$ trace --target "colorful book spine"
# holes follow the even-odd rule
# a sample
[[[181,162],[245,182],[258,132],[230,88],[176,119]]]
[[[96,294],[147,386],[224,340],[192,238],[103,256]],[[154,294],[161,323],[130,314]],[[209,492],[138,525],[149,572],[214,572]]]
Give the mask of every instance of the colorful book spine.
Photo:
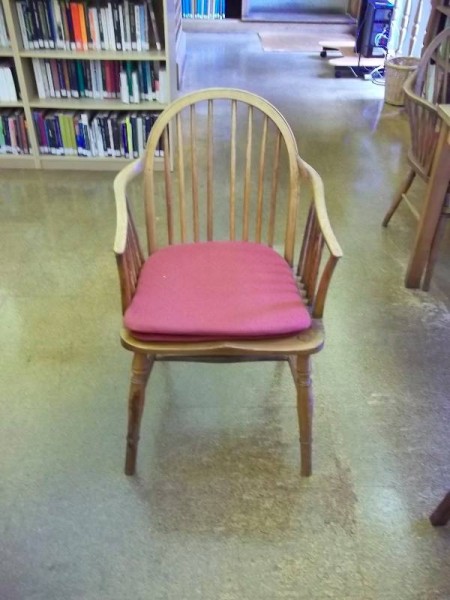
[[[139,113],[93,112],[55,111],[37,111],[33,111],[33,121],[39,146],[40,153],[44,155],[89,157],[136,158],[145,154],[146,141],[158,114],[145,112]],[[5,127],[0,127],[0,153],[29,153],[29,143],[24,141],[24,134],[27,139],[23,112],[17,111],[17,115],[7,112],[1,124],[8,123],[10,118],[14,121],[11,127],[6,128],[6,134],[4,133]],[[163,156],[162,150],[159,146],[154,156]]]
[[[118,99],[127,104],[140,104],[144,102],[156,101],[165,104],[168,100],[168,83],[166,75],[165,64],[157,61],[119,61],[47,59],[32,58],[32,65],[39,99],[54,98],[91,98],[101,100]],[[14,80],[11,72],[15,67],[8,65],[3,68],[0,62],[0,101],[5,94],[4,100],[17,100],[15,93]],[[9,83],[5,83],[8,75]]]
[[[82,0],[15,0],[19,29],[24,49],[61,49],[82,51],[95,50],[120,51],[147,51],[151,49],[161,50],[164,46],[163,27],[157,17],[159,13],[154,6],[155,0]],[[0,5],[0,47],[10,47],[9,38],[1,2]],[[198,0],[205,3],[210,0]]]

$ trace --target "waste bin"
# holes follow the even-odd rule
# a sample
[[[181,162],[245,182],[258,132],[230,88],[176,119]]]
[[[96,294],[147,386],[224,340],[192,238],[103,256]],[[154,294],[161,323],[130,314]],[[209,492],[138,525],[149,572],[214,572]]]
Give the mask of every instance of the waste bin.
[[[403,57],[396,57],[386,60],[385,65],[385,102],[392,105],[399,106],[404,106],[404,96],[403,87],[408,77],[417,67],[419,62],[418,58],[407,56]]]

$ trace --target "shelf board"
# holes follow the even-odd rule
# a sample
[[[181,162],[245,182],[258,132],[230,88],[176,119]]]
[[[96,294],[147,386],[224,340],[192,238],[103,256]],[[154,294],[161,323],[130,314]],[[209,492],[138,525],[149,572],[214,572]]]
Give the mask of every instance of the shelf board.
[[[77,98],[59,99],[50,98],[48,99],[30,98],[29,104],[31,108],[66,110],[89,110],[112,111],[124,111],[128,112],[141,111],[160,111],[164,109],[166,105],[155,101],[144,102],[137,104],[126,104],[118,100],[113,100],[103,99],[105,100],[87,98],[75,99]]]
[[[0,47],[0,57],[13,57],[14,53],[11,47],[8,48]]]
[[[166,54],[164,50],[160,51],[154,50],[144,52],[102,51],[97,51],[93,50],[85,51],[76,51],[58,50],[20,50],[19,55],[24,58],[68,59],[89,60],[112,60],[123,61],[127,60],[132,61],[166,61]]]
[[[0,154],[0,168],[5,169],[35,169],[35,157],[32,155],[24,155]]]
[[[71,156],[55,156],[39,155],[41,168],[51,170],[79,170],[102,171],[117,171],[129,164],[136,159],[116,158],[104,158],[100,157],[94,158],[90,158]],[[157,168],[163,169],[163,159],[156,159]]]
[[[4,101],[0,100],[0,109],[7,108],[18,108],[23,107],[23,102],[19,101]]]

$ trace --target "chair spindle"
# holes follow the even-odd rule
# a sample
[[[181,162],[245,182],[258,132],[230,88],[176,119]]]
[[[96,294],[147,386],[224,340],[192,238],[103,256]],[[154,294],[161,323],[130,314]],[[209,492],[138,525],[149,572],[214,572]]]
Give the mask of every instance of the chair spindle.
[[[311,259],[311,265],[306,285],[310,298],[314,298],[316,290],[317,282],[319,271],[322,252],[324,244],[324,239],[320,232],[320,228],[317,226],[316,238],[313,242],[312,246]]]
[[[248,106],[247,131],[246,152],[245,163],[244,190],[243,213],[243,218],[242,237],[244,241],[248,241],[249,233],[249,213],[250,199],[251,181],[252,149],[253,123],[253,106]]]
[[[303,279],[303,277],[305,266],[307,246],[308,238],[309,240],[314,214],[314,210],[312,206],[311,206],[308,212],[305,228],[304,239],[301,249],[298,264],[297,271],[297,275]]]
[[[213,102],[210,98],[208,101],[208,112],[207,135],[207,241],[213,241],[213,178],[214,174],[213,167],[213,130],[214,118],[213,111]]]
[[[320,231],[316,214],[314,210],[313,211],[311,222],[308,233],[308,236],[306,240],[306,247],[304,268],[301,274],[305,287],[308,299],[312,299],[315,291],[311,289],[312,269],[313,262],[315,251],[315,243],[317,239],[318,232]]]
[[[265,162],[267,139],[268,117],[264,115],[261,144],[259,165],[258,182],[257,207],[256,226],[256,242],[261,243],[262,229],[263,203],[264,189],[264,178]]]
[[[236,139],[237,101],[232,99],[231,104],[231,136],[230,159],[230,240],[235,241],[235,214],[236,192]]]
[[[173,236],[173,195],[171,174],[171,170],[169,148],[169,141],[168,128],[166,127],[162,135],[162,139],[164,156],[164,169],[165,189],[165,193],[167,217],[168,241],[169,245],[173,244],[174,241]]]
[[[191,105],[190,110],[190,140],[191,162],[192,180],[191,178],[192,190],[192,205],[193,213],[194,241],[199,242],[199,219],[198,180],[198,162],[197,158],[196,135],[197,134],[196,119],[195,105]]]
[[[270,204],[270,208],[268,230],[268,244],[271,248],[274,243],[276,216],[276,209],[278,188],[280,164],[281,137],[281,133],[277,131],[275,143],[273,163],[271,185]]]
[[[177,141],[178,155],[178,176],[179,198],[180,224],[180,235],[182,244],[186,241],[186,226],[185,203],[185,182],[184,159],[183,139],[181,117],[179,113],[176,116]]]

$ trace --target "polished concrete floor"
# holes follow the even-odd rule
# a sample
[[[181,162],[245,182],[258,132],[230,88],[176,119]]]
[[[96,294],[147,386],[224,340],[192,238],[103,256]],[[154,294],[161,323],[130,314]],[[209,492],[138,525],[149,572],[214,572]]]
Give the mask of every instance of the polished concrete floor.
[[[314,473],[309,480],[300,480],[294,388],[285,365],[157,365],[150,381],[136,478],[127,478],[122,474],[130,355],[119,346],[120,303],[112,246],[115,221],[111,173],[2,172],[0,176],[0,600],[325,600],[439,600],[450,599],[450,528],[433,529],[426,518],[450,485],[449,250],[446,243],[429,293],[404,289],[403,279],[416,224],[407,209],[401,207],[388,230],[381,229],[380,221],[404,169],[408,125],[398,109],[383,106],[383,88],[354,78],[335,80],[327,64],[314,54],[263,54],[256,34],[189,34],[185,90],[214,85],[241,86],[263,94],[280,108],[294,129],[302,155],[321,173],[325,183],[331,220],[345,253],[332,286],[326,313],[327,345],[313,362],[316,399]]]

